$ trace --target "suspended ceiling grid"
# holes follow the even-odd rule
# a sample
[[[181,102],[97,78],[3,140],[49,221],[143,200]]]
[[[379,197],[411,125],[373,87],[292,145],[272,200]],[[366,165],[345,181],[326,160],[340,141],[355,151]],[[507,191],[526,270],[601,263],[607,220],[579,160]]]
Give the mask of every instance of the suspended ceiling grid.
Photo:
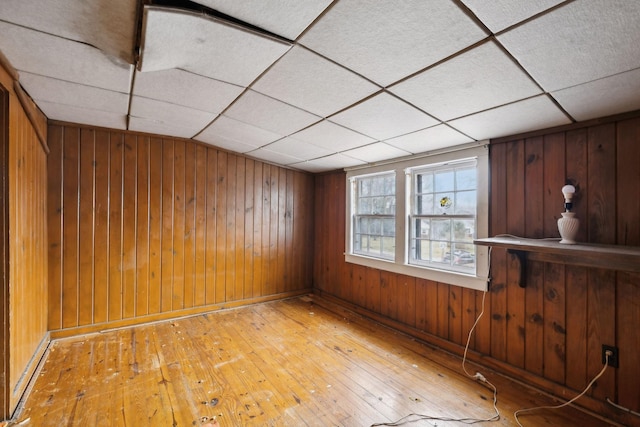
[[[352,0],[220,0],[139,2],[135,0],[3,0],[0,5],[0,50],[20,74],[20,83],[49,119],[191,139],[270,162],[312,172],[356,166],[473,143],[492,138],[640,109],[640,2],[629,0],[492,0],[406,0],[399,2]]]

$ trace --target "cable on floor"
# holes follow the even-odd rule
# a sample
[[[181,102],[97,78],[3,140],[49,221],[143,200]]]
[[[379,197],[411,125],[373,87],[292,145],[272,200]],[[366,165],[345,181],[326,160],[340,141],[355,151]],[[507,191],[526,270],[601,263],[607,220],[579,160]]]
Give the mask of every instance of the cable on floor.
[[[605,354],[606,359],[604,365],[602,369],[589,383],[583,391],[572,399],[562,404],[553,406],[542,406],[530,408],[522,409],[514,412],[514,417],[516,422],[520,427],[524,427],[520,422],[518,418],[520,414],[527,412],[531,412],[536,410],[547,409],[553,410],[562,408],[569,405],[577,400],[585,394],[592,386],[605,372],[608,366],[609,362],[609,353]]]
[[[490,389],[493,391],[493,408],[496,413],[492,416],[484,419],[476,418],[455,418],[412,413],[392,422],[384,423],[376,423],[371,425],[371,427],[390,426],[400,426],[406,424],[424,420],[439,421],[448,421],[457,422],[465,424],[472,424],[496,421],[500,420],[500,414],[497,405],[497,388],[491,383],[479,372],[472,375],[467,370],[465,364],[472,334],[483,315],[485,310],[485,302],[487,291],[485,290],[483,294],[481,311],[475,321],[469,332],[463,356],[462,364],[462,368],[465,374],[470,378],[485,384]],[[488,256],[489,267],[491,264],[491,248],[489,248],[489,258]],[[490,282],[491,273],[489,269],[489,280]]]

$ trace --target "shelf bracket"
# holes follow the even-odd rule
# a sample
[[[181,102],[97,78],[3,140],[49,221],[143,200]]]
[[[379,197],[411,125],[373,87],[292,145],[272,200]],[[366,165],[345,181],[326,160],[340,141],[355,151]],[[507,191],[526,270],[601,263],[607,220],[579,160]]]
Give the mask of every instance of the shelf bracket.
[[[526,288],[526,278],[527,262],[527,258],[526,251],[517,250],[513,249],[508,249],[506,252],[517,257],[519,261],[520,267],[520,276],[518,284],[522,288]]]

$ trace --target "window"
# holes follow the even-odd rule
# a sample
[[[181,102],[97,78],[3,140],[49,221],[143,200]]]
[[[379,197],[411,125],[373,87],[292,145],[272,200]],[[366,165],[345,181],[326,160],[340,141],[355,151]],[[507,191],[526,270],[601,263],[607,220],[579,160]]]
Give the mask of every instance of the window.
[[[475,273],[475,246],[472,241],[475,237],[477,201],[477,161],[473,159],[455,163],[456,162],[417,168],[410,171],[409,186],[411,195],[409,221],[410,225],[409,264],[428,266],[467,273]]]
[[[428,156],[421,156],[381,165],[348,170],[346,261],[381,269],[475,289],[486,289],[486,279],[488,272],[487,248],[474,246],[473,239],[488,236],[488,158],[486,145],[474,145],[457,151]]]
[[[395,256],[395,206],[396,202],[395,191],[395,173],[384,173],[376,175],[357,177],[352,180],[353,190],[353,220],[354,240],[353,249],[354,253],[380,258],[393,260]]]

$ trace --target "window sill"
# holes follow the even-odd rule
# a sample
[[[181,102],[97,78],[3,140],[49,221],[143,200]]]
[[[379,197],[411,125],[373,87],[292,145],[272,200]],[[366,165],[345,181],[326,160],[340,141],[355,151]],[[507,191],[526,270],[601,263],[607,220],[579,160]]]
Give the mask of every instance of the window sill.
[[[356,264],[404,275],[420,278],[442,283],[483,291],[487,291],[487,279],[471,275],[455,272],[434,269],[406,264],[402,264],[391,261],[351,254],[345,254],[345,261],[349,263]],[[477,262],[487,262],[480,255]]]

